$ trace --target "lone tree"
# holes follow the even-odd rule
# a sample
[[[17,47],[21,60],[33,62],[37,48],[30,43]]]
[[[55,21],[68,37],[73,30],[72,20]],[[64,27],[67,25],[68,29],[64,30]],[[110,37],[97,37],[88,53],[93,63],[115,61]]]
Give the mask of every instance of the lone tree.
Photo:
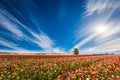
[[[73,51],[76,56],[77,54],[78,56],[79,52],[78,48],[74,48],[74,51]]]

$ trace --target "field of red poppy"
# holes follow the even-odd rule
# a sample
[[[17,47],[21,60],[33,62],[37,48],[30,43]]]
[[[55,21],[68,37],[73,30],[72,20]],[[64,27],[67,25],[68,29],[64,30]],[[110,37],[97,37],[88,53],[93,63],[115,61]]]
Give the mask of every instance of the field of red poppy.
[[[0,55],[0,80],[120,80],[120,55],[82,55],[16,55],[12,54],[14,55]]]

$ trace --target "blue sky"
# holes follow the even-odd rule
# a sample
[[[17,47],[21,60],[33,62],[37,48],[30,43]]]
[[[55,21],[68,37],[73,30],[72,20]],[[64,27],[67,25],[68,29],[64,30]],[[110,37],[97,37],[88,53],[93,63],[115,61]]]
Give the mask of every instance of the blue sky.
[[[120,4],[119,6],[120,0],[0,0],[0,51],[22,52],[29,52],[60,53],[72,53],[72,52],[74,48],[78,48],[81,54],[82,53],[93,53],[114,52],[120,52]]]

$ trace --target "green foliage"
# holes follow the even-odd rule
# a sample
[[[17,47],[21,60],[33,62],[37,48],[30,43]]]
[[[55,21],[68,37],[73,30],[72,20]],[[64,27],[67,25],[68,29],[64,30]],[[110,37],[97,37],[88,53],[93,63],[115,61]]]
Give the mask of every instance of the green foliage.
[[[79,50],[76,48],[74,48],[74,51],[73,51],[75,55],[78,55],[79,54]]]

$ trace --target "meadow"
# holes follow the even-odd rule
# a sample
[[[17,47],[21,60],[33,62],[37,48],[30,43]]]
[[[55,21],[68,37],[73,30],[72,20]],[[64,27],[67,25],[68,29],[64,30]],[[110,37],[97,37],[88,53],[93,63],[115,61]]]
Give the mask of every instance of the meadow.
[[[12,54],[14,55],[0,55],[0,80],[120,80],[120,55],[82,55],[18,55]]]

